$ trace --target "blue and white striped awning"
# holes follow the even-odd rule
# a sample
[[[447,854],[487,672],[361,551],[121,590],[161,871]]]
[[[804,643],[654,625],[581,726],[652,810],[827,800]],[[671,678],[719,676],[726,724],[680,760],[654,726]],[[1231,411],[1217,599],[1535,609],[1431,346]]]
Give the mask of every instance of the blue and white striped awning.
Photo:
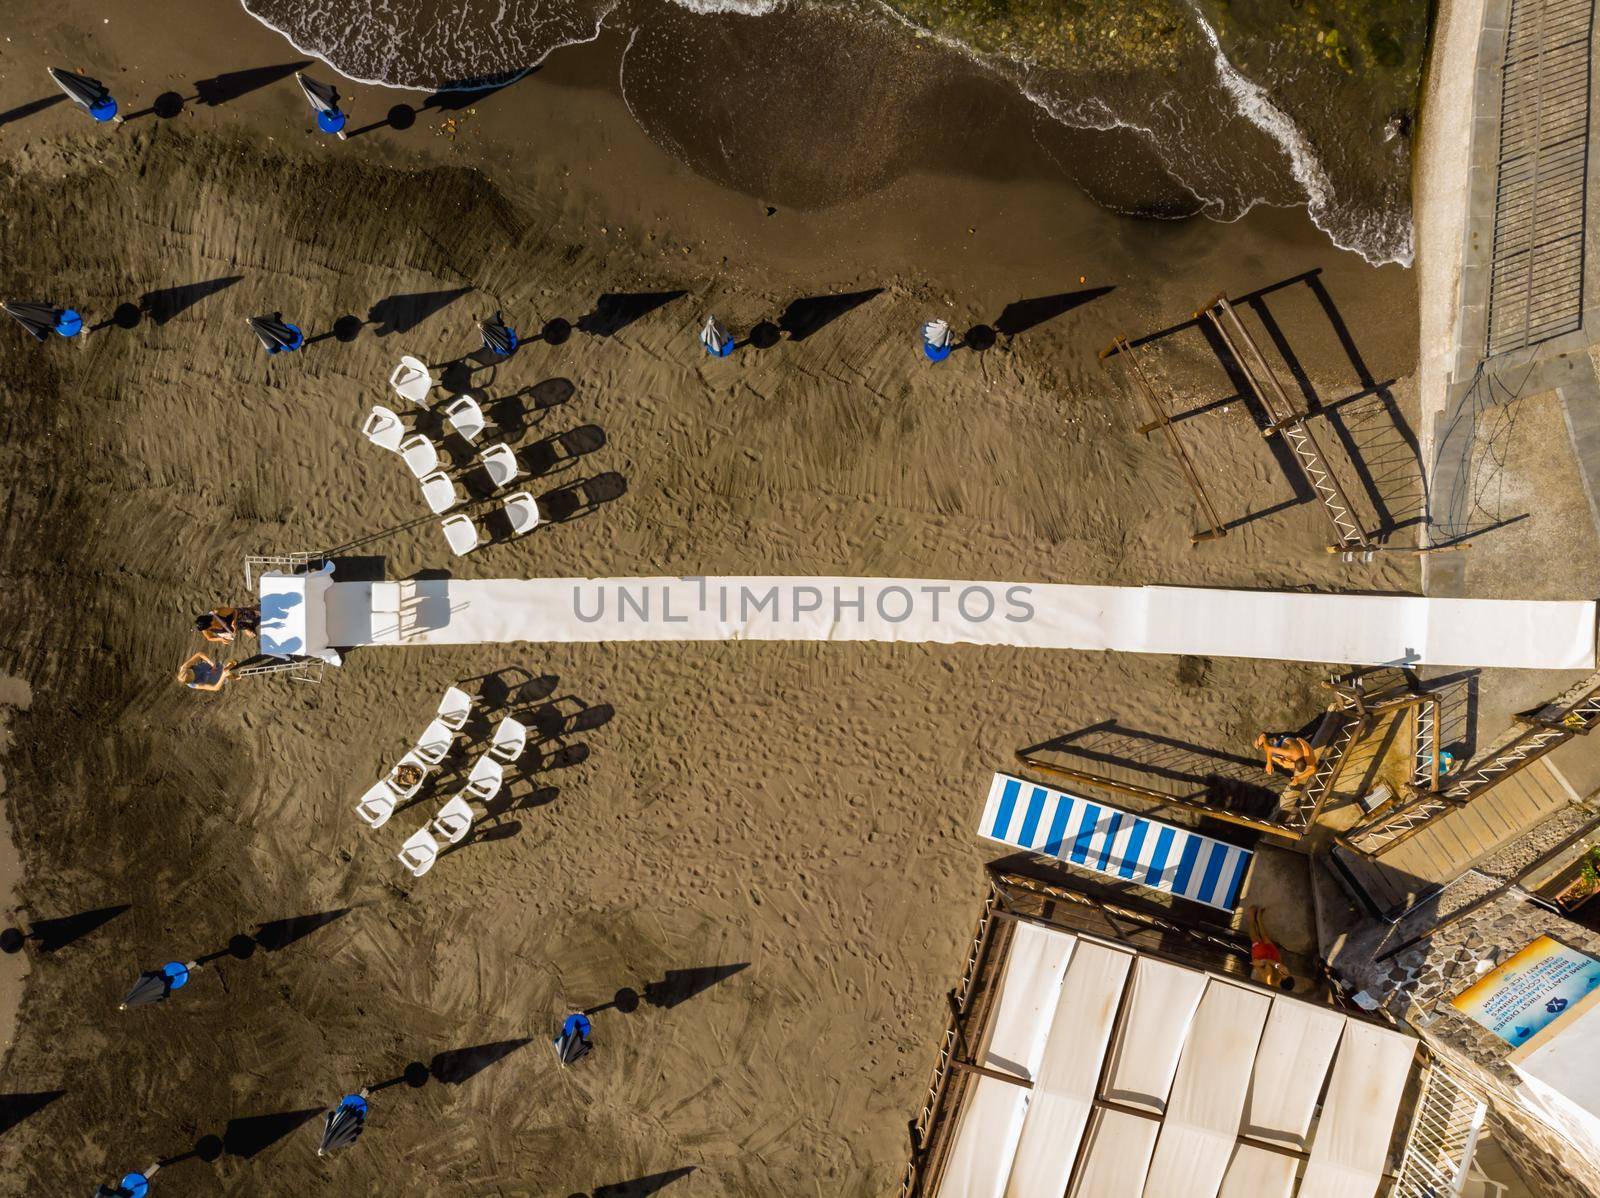
[[[978,833],[989,840],[1056,858],[1072,865],[1228,911],[1234,910],[1253,852],[1189,830],[997,772],[993,779]]]

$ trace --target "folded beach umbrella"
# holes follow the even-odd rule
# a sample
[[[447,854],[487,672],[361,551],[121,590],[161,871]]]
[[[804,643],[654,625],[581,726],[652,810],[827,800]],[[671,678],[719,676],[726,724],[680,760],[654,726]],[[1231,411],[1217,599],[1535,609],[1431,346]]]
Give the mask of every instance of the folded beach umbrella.
[[[316,117],[319,128],[326,133],[336,134],[343,140],[345,136],[343,132],[348,117],[339,108],[339,94],[333,86],[312,79],[302,73],[297,73],[295,77]]]
[[[304,343],[303,334],[298,327],[283,321],[280,314],[247,318],[247,322],[269,354],[297,351]]]
[[[574,1063],[585,1055],[592,1049],[590,1020],[581,1013],[573,1013],[565,1019],[561,1032],[553,1041],[560,1063],[566,1065]]]
[[[700,335],[701,342],[708,354],[718,357],[726,357],[733,351],[734,342],[732,337],[713,315],[708,314]]]
[[[515,331],[501,322],[499,312],[492,319],[479,321],[478,324],[484,347],[501,357],[507,357],[517,348],[519,341]]]
[[[331,1151],[352,1145],[363,1132],[367,1113],[366,1088],[357,1093],[345,1095],[337,1107],[327,1112],[325,1116],[325,1127],[317,1155],[322,1156]]]
[[[50,304],[42,303],[6,301],[0,304],[0,308],[11,316],[38,340],[43,341],[56,329],[60,318],[64,311]]]
[[[85,109],[97,122],[111,121],[117,114],[117,105],[109,90],[100,81],[87,76],[52,67],[47,69],[53,80],[73,101]]]
[[[188,982],[191,969],[196,967],[195,963],[169,962],[158,970],[142,972],[133,987],[121,1002],[119,1009],[148,1005],[165,1001],[174,990],[181,988]]]

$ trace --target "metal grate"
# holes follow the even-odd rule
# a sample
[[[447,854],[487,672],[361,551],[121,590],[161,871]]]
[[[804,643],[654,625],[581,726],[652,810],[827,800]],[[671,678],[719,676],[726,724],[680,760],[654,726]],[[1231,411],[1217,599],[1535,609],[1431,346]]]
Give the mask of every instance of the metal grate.
[[[1416,1113],[1408,1136],[1397,1181],[1391,1192],[1392,1198],[1458,1198],[1467,1179],[1487,1110],[1486,1102],[1465,1088],[1454,1076],[1435,1064],[1425,1073]]]
[[[1590,94],[1590,38],[1594,0],[1513,0],[1504,63],[1486,351],[1490,357],[1539,343],[1582,327],[1584,235]]]

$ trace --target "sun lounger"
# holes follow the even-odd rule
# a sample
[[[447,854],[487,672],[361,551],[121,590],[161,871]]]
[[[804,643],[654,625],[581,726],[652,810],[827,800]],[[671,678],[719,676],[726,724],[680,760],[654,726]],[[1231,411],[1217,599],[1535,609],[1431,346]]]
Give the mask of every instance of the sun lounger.
[[[503,718],[494,733],[488,752],[506,763],[513,763],[521,756],[527,743],[527,727],[510,716]]]
[[[500,761],[485,755],[478,759],[468,777],[465,791],[486,802],[497,794],[503,783],[504,772]]]
[[[473,707],[473,697],[455,686],[449,686],[442,698],[437,711],[437,719],[453,730],[459,730],[465,723]]]
[[[442,471],[435,471],[420,479],[423,496],[431,511],[436,514],[443,514],[455,506],[458,497],[454,482]]]
[[[486,422],[482,409],[475,399],[468,395],[460,395],[444,407],[443,412],[445,420],[457,434],[472,443],[485,430]]]
[[[457,794],[439,810],[430,826],[433,832],[449,843],[457,843],[465,837],[472,824],[474,816],[472,808],[465,798]]]
[[[980,824],[979,835],[1010,847],[1026,849],[1111,878],[1130,882],[1225,911],[1234,910],[1253,854],[1248,850],[1184,828],[1002,774],[995,774]]]
[[[1348,1020],[1341,1037],[1300,1188],[1298,1198],[1374,1198],[1383,1180],[1395,1110],[1406,1086],[1418,1042],[1385,1028]]]
[[[484,448],[479,454],[479,460],[496,489],[504,487],[519,477],[521,470],[513,450],[502,441]]]
[[[541,515],[536,501],[530,493],[524,491],[512,494],[506,498],[503,510],[510,524],[513,536],[524,535],[538,526],[541,520]]]
[[[480,533],[469,517],[463,514],[458,514],[449,517],[440,523],[449,546],[455,555],[462,556],[474,550],[480,544]]]
[[[395,452],[399,452],[405,429],[399,417],[389,409],[375,405],[361,430],[368,440],[382,448]]]
[[[356,813],[374,829],[382,827],[389,819],[395,808],[398,796],[386,781],[379,781],[364,794],[356,806]]]
[[[438,856],[439,844],[427,830],[423,829],[418,831],[403,844],[398,856],[399,860],[415,877],[420,877],[431,869]]]
[[[426,406],[428,394],[434,384],[427,364],[416,358],[408,355],[402,357],[390,377],[390,384],[400,396],[420,406]]]

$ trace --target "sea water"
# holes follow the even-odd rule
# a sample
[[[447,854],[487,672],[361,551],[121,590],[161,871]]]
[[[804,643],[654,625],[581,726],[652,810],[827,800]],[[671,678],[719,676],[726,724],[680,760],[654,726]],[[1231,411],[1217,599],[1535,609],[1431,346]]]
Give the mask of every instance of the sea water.
[[[866,155],[889,165],[894,141],[940,138],[928,114],[941,74],[979,71],[1025,98],[1068,129],[1114,131],[1138,140],[1171,183],[1141,198],[1138,171],[1133,187],[1090,189],[1103,203],[1146,215],[1203,214],[1218,221],[1234,221],[1257,204],[1302,205],[1333,242],[1375,263],[1411,264],[1410,125],[1427,33],[1427,0],[380,0],[243,0],[246,10],[351,79],[433,91],[484,85],[532,68],[559,48],[592,40],[607,26],[629,35],[618,81],[631,109],[652,134],[701,169],[739,185],[741,155],[759,156],[762,140],[805,132],[762,121],[730,122],[716,136],[715,163],[693,149],[695,112],[804,114],[822,103],[836,131],[841,120],[884,129],[883,146]],[[840,160],[839,196],[883,180],[869,171],[850,172]],[[826,202],[827,188],[813,188],[802,201]]]

